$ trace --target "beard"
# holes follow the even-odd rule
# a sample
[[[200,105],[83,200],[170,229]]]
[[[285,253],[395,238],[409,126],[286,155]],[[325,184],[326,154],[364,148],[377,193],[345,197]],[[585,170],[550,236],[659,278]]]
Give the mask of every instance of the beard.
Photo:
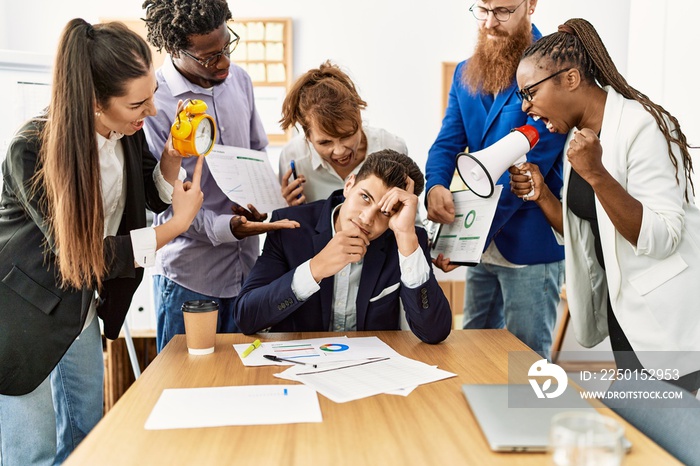
[[[530,22],[522,21],[520,26],[510,35],[504,31],[497,29],[488,31],[484,28],[480,29],[477,43],[474,54],[463,69],[461,79],[472,94],[483,93],[495,94],[511,86],[524,50],[532,43],[532,34]],[[487,32],[492,35],[498,36],[498,39],[489,38]]]

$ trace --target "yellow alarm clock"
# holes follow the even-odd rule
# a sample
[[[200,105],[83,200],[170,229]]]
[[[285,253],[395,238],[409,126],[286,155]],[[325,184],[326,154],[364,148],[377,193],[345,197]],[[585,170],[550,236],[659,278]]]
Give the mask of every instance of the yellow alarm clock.
[[[186,157],[191,156],[205,156],[210,153],[214,145],[216,138],[216,127],[214,119],[205,113],[207,105],[204,101],[192,99],[188,102],[184,108],[177,116],[171,128],[173,147],[182,155]]]

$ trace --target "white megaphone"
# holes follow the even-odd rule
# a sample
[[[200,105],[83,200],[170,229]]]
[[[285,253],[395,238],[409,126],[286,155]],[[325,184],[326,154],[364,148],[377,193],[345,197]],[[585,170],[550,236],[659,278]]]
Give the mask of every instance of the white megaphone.
[[[509,134],[490,146],[472,154],[463,152],[457,155],[457,169],[460,176],[467,187],[479,197],[487,198],[493,195],[495,187],[495,183],[510,166],[526,162],[526,155],[539,141],[538,131],[531,124],[512,129]]]

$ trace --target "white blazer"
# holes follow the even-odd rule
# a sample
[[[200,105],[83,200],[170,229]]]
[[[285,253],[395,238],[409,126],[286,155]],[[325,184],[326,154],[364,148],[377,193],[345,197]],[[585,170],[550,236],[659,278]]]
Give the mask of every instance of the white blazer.
[[[700,351],[700,213],[689,191],[690,203],[685,202],[686,183],[679,149],[674,145],[674,153],[679,167],[678,184],[665,139],[652,116],[636,101],[628,100],[607,86],[607,97],[600,137],[603,150],[602,163],[611,174],[643,207],[642,225],[637,246],[633,246],[618,233],[599,201],[595,200],[603,254],[606,270],[601,269],[595,258],[594,241],[589,222],[583,221],[570,212],[567,205],[567,194],[571,165],[565,157],[563,196],[567,296],[576,338],[585,347],[595,346],[608,335],[606,295],[608,290],[614,314],[635,352],[665,352],[661,354],[642,353],[638,355],[644,367],[666,369],[679,368],[681,375],[700,369],[700,354],[669,353],[673,351]],[[565,154],[573,134],[573,130],[566,143]]]

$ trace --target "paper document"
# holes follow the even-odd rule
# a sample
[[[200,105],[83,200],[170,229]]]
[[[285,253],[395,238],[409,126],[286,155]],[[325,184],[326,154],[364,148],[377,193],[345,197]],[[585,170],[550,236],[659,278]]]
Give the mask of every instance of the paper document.
[[[290,365],[294,363],[281,362],[277,363],[264,358],[266,354],[292,360],[296,360],[312,364],[323,364],[332,362],[365,359],[372,357],[393,357],[400,356],[397,352],[377,337],[366,337],[348,338],[344,336],[337,336],[312,339],[264,342],[246,357],[241,357],[242,363],[246,366],[281,365]],[[239,356],[249,347],[250,343],[232,345]]]
[[[455,219],[451,224],[441,225],[432,240],[431,255],[435,259],[441,252],[445,258],[450,258],[450,263],[462,265],[475,265],[479,263],[485,245],[486,239],[492,223],[503,186],[496,184],[493,196],[486,198],[481,198],[469,190],[453,192],[453,196],[455,208]]]
[[[248,204],[252,204],[260,213],[268,213],[287,205],[281,194],[281,189],[278,179],[274,173],[266,152],[216,144],[205,160],[217,184],[230,200],[246,208]]]
[[[346,402],[400,389],[437,381],[457,375],[400,355],[395,357],[375,358],[362,361],[349,361],[344,363],[330,364],[314,369],[307,366],[293,366],[276,376],[280,378],[302,382],[307,386],[314,389],[331,400],[338,403]]]
[[[254,385],[252,386],[238,386],[184,389],[166,389],[162,393],[145,424],[146,430],[210,427],[236,425],[255,425],[323,422],[317,395],[313,389],[300,385]]]

